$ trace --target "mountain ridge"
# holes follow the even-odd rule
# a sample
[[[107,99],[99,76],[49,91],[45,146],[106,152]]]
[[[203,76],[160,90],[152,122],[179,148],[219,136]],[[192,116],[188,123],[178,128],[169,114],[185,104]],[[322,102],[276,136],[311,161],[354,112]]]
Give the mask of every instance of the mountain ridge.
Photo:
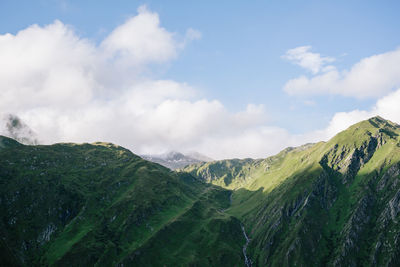
[[[400,164],[400,126],[380,117],[374,117],[351,126],[328,141],[286,149],[267,159],[237,159],[195,164],[174,172],[162,166],[146,161],[128,150],[113,144],[98,142],[91,144],[57,144],[49,146],[25,146],[10,138],[0,137],[0,193],[1,213],[0,228],[2,236],[0,258],[9,265],[94,265],[141,266],[150,264],[154,266],[205,266],[240,266],[244,265],[261,266],[393,266],[400,264]]]
[[[153,155],[141,155],[141,157],[147,160],[157,163],[173,170],[179,169],[191,164],[211,161],[214,160],[210,158],[197,152],[191,152],[183,154],[183,153],[175,151],[171,151],[163,154]]]
[[[23,145],[9,138],[1,137],[0,141],[4,146],[0,150],[0,211],[1,216],[0,227],[2,238],[2,254],[0,265],[23,266],[55,265],[59,266],[82,265],[90,265],[147,264],[152,260],[153,248],[147,245],[153,238],[172,226],[185,224],[190,225],[190,220],[183,215],[198,210],[196,227],[201,231],[208,231],[211,226],[207,220],[215,220],[219,222],[215,234],[211,235],[219,238],[218,244],[230,241],[226,248],[217,248],[218,255],[230,255],[228,262],[241,261],[240,244],[245,242],[241,234],[240,223],[216,211],[225,208],[229,200],[228,191],[204,184],[186,174],[177,174],[162,166],[146,161],[124,148],[109,143],[77,144],[62,143],[46,146]],[[167,261],[167,256],[162,260],[171,264],[179,262],[217,265],[220,261],[216,254],[204,262],[203,257],[193,258],[172,257]],[[186,253],[204,254],[207,247],[216,243],[202,242],[194,248],[184,248],[184,243],[169,247],[182,250]],[[219,227],[227,227],[241,235],[219,236],[218,231]],[[198,238],[201,234],[191,231],[194,238]],[[237,249],[231,249],[236,245]]]
[[[385,120],[380,117],[375,117],[351,126],[328,141],[315,144],[304,150],[283,151],[269,158],[242,166],[244,178],[239,175],[235,180],[249,180],[237,187],[232,187],[235,183],[219,185],[228,188],[233,188],[232,207],[226,211],[240,219],[246,226],[252,241],[248,248],[250,256],[257,265],[286,266],[298,265],[306,266],[311,262],[316,266],[352,266],[363,265],[367,266],[382,265],[395,266],[398,262],[399,251],[395,246],[400,240],[400,230],[397,224],[400,207],[398,199],[400,192],[399,182],[400,164],[399,125]],[[200,166],[197,171],[189,166],[188,171],[200,179],[205,180]],[[397,235],[388,235],[385,231],[391,231]],[[213,175],[211,167],[207,170]]]

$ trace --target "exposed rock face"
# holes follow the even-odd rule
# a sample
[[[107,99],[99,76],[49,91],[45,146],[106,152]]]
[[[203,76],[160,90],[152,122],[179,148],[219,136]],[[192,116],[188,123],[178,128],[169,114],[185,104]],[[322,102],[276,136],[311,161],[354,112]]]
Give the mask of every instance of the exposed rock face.
[[[339,248],[339,255],[335,258],[334,262],[334,266],[357,266],[356,259],[351,255],[357,255],[360,251],[360,241],[362,232],[366,230],[367,225],[371,219],[371,215],[369,211],[372,207],[374,201],[371,195],[365,195],[357,204],[357,206],[354,212],[346,223],[343,230],[340,233],[342,238],[342,242]]]
[[[250,178],[250,182],[245,185],[253,191],[247,192],[239,189],[233,193],[234,205],[235,199],[248,208],[241,213],[241,219],[250,230],[252,240],[247,250],[257,266],[398,266],[400,258],[400,140],[400,126],[377,117],[353,126],[338,135],[328,142],[309,147],[301,151],[288,149],[273,157],[267,161],[252,162],[250,167],[251,171],[243,173],[235,172],[237,180]],[[206,180],[221,176],[211,168],[203,169],[201,165],[190,172]],[[242,168],[234,167],[243,170],[248,167],[242,163]]]
[[[326,168],[330,168],[333,172],[337,172],[343,175],[343,184],[348,182],[353,179],[363,165],[364,165],[368,162],[378,148],[380,148],[385,141],[381,139],[383,137],[379,134],[376,136],[371,136],[358,147],[356,146],[340,146],[337,144],[326,154],[325,154],[320,162],[322,166]]]
[[[378,185],[377,186],[377,190],[380,191],[384,190],[384,188],[388,187],[392,189],[396,188],[399,181],[400,180],[394,179],[396,180],[391,179],[391,178],[400,176],[400,166],[399,164],[395,164],[389,168],[379,181]]]

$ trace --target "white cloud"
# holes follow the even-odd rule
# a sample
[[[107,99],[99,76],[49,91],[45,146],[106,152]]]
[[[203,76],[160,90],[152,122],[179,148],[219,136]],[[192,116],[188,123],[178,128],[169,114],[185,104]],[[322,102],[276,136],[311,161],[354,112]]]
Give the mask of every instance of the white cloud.
[[[284,86],[284,90],[290,95],[313,94],[335,94],[359,98],[364,98],[381,96],[389,92],[400,85],[400,47],[396,50],[368,57],[363,59],[357,63],[349,70],[338,71],[333,65],[327,69],[323,73],[310,77],[302,76],[288,81]]]
[[[385,118],[396,122],[400,124],[400,88],[395,91],[385,96],[378,100],[375,106],[372,110],[373,113],[378,114]]]
[[[324,66],[328,63],[335,61],[335,58],[331,57],[323,57],[319,54],[310,52],[312,46],[300,46],[302,47],[297,47],[293,49],[288,50],[282,57],[310,71],[315,74],[321,71],[329,70],[330,66]]]
[[[256,127],[252,127],[246,128],[240,131],[235,131],[222,137],[220,136],[209,136],[193,148],[197,151],[211,151],[214,158],[218,159],[230,157],[234,157],[245,158],[249,157],[256,158],[264,158],[279,152],[279,151],[288,146],[292,146],[301,144],[301,141],[297,140],[297,137],[292,135],[284,129],[279,127],[265,126],[260,126]]]
[[[306,107],[307,106],[311,107],[316,106],[316,102],[312,100],[304,100],[303,103]]]
[[[313,142],[318,141],[326,141],[328,140],[338,133],[346,129],[352,125],[361,121],[369,118],[375,116],[375,113],[367,111],[359,110],[356,110],[348,112],[339,112],[334,114],[327,127],[324,129],[313,132],[306,135],[307,137],[312,139]]]
[[[161,27],[158,14],[148,10],[146,6],[142,6],[138,8],[138,15],[130,18],[123,24],[114,29],[108,37],[101,44],[102,48],[111,56],[117,57],[128,65],[132,65],[155,62],[157,63],[164,62],[176,57],[178,45],[176,40],[174,38],[174,34]]]
[[[0,114],[0,133],[4,133],[5,135],[10,137],[20,142],[27,144],[37,144],[40,142],[38,142],[36,134],[30,129],[28,125],[27,125],[16,116],[11,114]]]
[[[327,129],[301,135],[292,135],[283,128],[268,126],[268,117],[262,105],[249,104],[244,110],[237,112],[230,112],[220,101],[201,98],[195,88],[185,83],[169,80],[150,79],[142,70],[155,63],[162,64],[177,57],[179,52],[188,41],[199,39],[202,34],[190,28],[181,39],[177,33],[172,33],[161,27],[158,15],[142,7],[136,16],[130,19],[110,33],[99,45],[77,35],[72,28],[58,21],[44,27],[33,25],[19,32],[15,35],[9,34],[0,35],[0,115],[10,113],[18,115],[44,143],[109,141],[126,147],[137,153],[161,153],[169,150],[188,151],[197,151],[217,159],[233,157],[264,157],[276,153],[285,147],[328,138],[349,124],[376,113],[388,118],[400,120],[398,104],[400,100],[399,91],[380,99],[372,110],[336,114]],[[7,134],[7,126],[0,124],[0,134]],[[316,69],[323,72],[324,63]]]
[[[0,114],[14,113],[26,122],[44,143],[110,141],[124,146],[137,153],[159,153],[169,150],[191,151],[195,150],[216,158],[235,157],[258,157],[277,152],[280,148],[273,136],[277,133],[283,137],[281,129],[264,127],[267,117],[262,105],[249,104],[244,110],[234,113],[227,110],[220,101],[199,98],[197,91],[187,84],[169,80],[159,80],[149,79],[142,70],[149,64],[163,63],[175,58],[182,47],[189,41],[201,38],[201,33],[189,28],[180,42],[179,35],[162,28],[157,14],[141,6],[136,16],[129,19],[110,33],[99,45],[77,35],[73,29],[59,21],[43,27],[36,25],[31,26],[14,35],[10,34],[0,35]],[[0,133],[7,134],[5,127],[0,125]]]
[[[9,108],[11,112],[23,108],[31,108],[49,104],[57,106],[74,105],[79,105],[84,103],[92,97],[93,89],[96,85],[94,73],[97,64],[96,51],[89,41],[77,37],[72,30],[58,21],[43,28],[35,25],[21,31],[15,36],[10,34],[0,35],[0,85],[1,91],[0,106]]]
[[[193,40],[197,40],[202,38],[202,35],[200,31],[190,28],[186,31],[186,40],[191,41]]]
[[[190,28],[186,31],[186,33],[183,40],[180,45],[180,48],[184,48],[186,45],[192,41],[201,39],[202,37],[202,33],[200,31]]]
[[[355,110],[347,112],[339,112],[334,114],[327,127],[324,129],[316,131],[303,135],[304,140],[310,140],[314,142],[320,140],[328,140],[341,131],[345,130],[352,125],[363,120],[365,120],[375,116],[380,116],[384,118],[392,121],[396,123],[400,124],[400,88],[395,91],[390,93],[382,98],[378,99],[374,106],[367,110]]]

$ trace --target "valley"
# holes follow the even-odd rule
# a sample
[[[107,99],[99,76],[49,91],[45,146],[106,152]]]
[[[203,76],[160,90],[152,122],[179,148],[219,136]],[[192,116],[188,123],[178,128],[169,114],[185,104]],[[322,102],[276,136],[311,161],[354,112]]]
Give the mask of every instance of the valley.
[[[274,156],[263,159],[236,159],[195,163],[175,171],[145,160],[126,149],[110,143],[35,145],[23,145],[10,138],[0,137],[1,265],[14,266],[243,266],[395,266],[400,264],[400,226],[400,126],[380,117],[375,117],[354,125],[327,141],[286,149]]]

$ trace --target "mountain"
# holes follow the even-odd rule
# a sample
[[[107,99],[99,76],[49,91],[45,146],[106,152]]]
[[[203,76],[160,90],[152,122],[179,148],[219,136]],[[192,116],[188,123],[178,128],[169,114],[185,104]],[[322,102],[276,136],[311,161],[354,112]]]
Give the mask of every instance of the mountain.
[[[276,155],[265,159],[253,159],[249,158],[243,159],[236,159],[213,161],[204,163],[204,162],[192,164],[180,169],[179,171],[187,172],[207,183],[210,183],[230,189],[237,189],[246,185],[249,181],[253,181],[255,176],[263,175],[270,167],[272,165],[287,156],[288,152],[302,151],[311,147],[315,144],[306,144],[299,147],[288,147]]]
[[[189,166],[183,170],[196,175],[199,179],[233,189],[232,205],[226,212],[240,220],[244,225],[251,240],[247,248],[248,256],[255,266],[399,266],[400,260],[400,126],[378,116],[354,125],[337,135],[329,141],[285,150],[275,156],[261,160],[229,160]]]
[[[274,156],[264,159],[238,159],[199,163],[174,171],[136,156],[124,148],[108,143],[78,144],[57,144],[49,146],[27,146],[7,137],[0,137],[0,265],[9,266],[253,266],[400,266],[400,126],[378,116],[354,125],[327,141],[286,149]]]
[[[245,262],[241,247],[246,241],[242,233],[240,222],[235,218],[222,212],[229,206],[229,191],[221,188],[205,184],[184,173],[175,173],[159,165],[144,160],[121,147],[107,143],[81,144],[57,144],[49,146],[25,146],[10,138],[0,137],[0,266],[104,266],[117,265],[131,266],[166,265],[170,266],[183,265],[195,265],[200,266],[229,264],[233,266],[238,262]]]
[[[141,155],[141,157],[149,161],[151,161],[157,163],[173,170],[177,169],[182,168],[188,165],[198,163],[212,161],[212,159],[199,153],[195,152],[184,154],[174,151],[172,151],[164,154],[154,155]]]

